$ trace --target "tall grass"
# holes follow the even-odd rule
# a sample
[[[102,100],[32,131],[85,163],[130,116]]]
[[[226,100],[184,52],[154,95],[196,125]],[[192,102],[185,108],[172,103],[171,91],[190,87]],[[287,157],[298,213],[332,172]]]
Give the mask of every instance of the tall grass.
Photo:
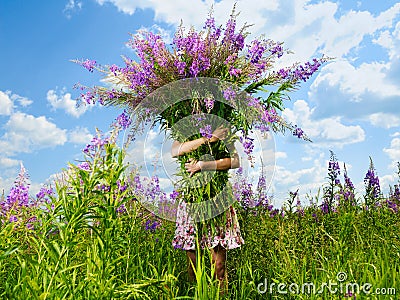
[[[227,268],[229,281],[228,291],[224,294],[220,291],[218,282],[214,279],[209,250],[203,250],[197,254],[196,282],[191,283],[186,276],[187,263],[184,251],[174,249],[171,245],[175,224],[158,218],[146,210],[135,198],[134,179],[129,176],[123,161],[123,152],[112,143],[101,145],[86,157],[85,164],[71,165],[65,173],[65,177],[54,186],[56,192],[46,196],[49,200],[27,207],[17,206],[19,220],[10,222],[10,211],[2,210],[0,228],[0,299],[344,299],[397,299],[393,292],[400,293],[400,221],[396,210],[384,202],[390,198],[382,198],[378,205],[366,207],[359,198],[357,205],[339,205],[342,198],[336,196],[332,211],[326,213],[318,203],[324,203],[326,192],[320,200],[317,196],[311,205],[305,207],[292,205],[297,195],[292,194],[285,207],[278,211],[263,205],[238,210],[240,225],[246,243],[241,248],[229,251]],[[355,283],[361,286],[366,283],[371,284],[370,295],[346,285]],[[323,283],[337,283],[335,293],[326,288],[321,292]],[[29,218],[36,217],[32,228],[23,221],[22,217]],[[377,288],[396,289],[385,291],[393,295],[377,295]],[[302,291],[300,287],[314,284],[316,291]],[[333,181],[326,183],[335,185],[332,189],[336,195],[341,195]],[[392,194],[390,200],[395,203],[399,200]],[[2,204],[7,201],[3,195]]]

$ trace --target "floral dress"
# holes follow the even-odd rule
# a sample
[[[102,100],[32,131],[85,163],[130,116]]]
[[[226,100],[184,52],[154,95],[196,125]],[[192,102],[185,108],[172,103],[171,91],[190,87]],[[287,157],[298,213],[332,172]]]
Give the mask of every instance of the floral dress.
[[[232,249],[240,247],[244,242],[240,232],[240,229],[235,209],[232,205],[225,213],[226,221],[225,227],[222,225],[213,227],[205,222],[200,224],[202,227],[205,226],[206,230],[199,238],[200,246],[203,248],[213,248],[219,245],[226,249]],[[195,250],[196,246],[196,231],[199,223],[194,223],[186,209],[186,202],[182,201],[178,207],[175,235],[172,244],[175,249],[191,250]]]
[[[201,195],[202,201],[206,201],[212,198],[220,192],[228,182],[228,171],[215,171],[214,176],[207,174],[208,170],[204,172],[199,172],[195,174],[198,178],[202,178],[209,182],[208,193],[205,191],[204,186],[195,188],[186,189],[186,196],[183,192],[183,198],[179,204],[177,213],[175,234],[172,243],[175,249],[192,250],[196,250],[196,236],[198,239],[201,248],[213,248],[219,245],[226,249],[232,249],[240,247],[244,242],[240,230],[235,208],[231,205],[222,213],[208,220],[195,222],[188,211],[187,203],[196,202],[196,198]],[[226,152],[218,155],[214,149],[214,156],[216,160],[228,156]],[[203,149],[199,149],[201,153],[207,152],[207,146]],[[214,148],[218,147],[217,142]]]

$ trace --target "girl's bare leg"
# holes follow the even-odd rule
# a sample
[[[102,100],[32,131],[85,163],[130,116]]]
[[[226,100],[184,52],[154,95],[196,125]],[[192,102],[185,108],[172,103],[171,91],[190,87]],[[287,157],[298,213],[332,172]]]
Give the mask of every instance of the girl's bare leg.
[[[226,249],[218,245],[211,250],[212,256],[212,262],[215,266],[215,277],[219,280],[221,291],[221,293],[225,293],[227,290],[228,283],[227,276],[226,265],[227,253]]]
[[[189,281],[195,281],[196,279],[195,275],[196,259],[196,254],[195,250],[188,250],[186,251],[188,263],[188,271]]]

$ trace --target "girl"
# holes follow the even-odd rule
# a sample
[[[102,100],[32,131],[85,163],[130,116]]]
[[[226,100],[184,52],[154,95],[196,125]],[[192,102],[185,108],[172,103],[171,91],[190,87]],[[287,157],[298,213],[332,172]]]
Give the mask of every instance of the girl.
[[[196,252],[196,233],[199,239],[200,246],[211,249],[212,258],[212,262],[215,267],[215,275],[222,287],[227,288],[227,277],[226,266],[227,250],[236,248],[241,246],[244,242],[241,236],[236,214],[235,210],[231,205],[226,212],[209,220],[195,224],[193,220],[186,210],[186,201],[191,203],[190,195],[183,195],[185,200],[180,203],[177,214],[176,227],[175,235],[173,241],[173,247],[186,250],[188,261],[188,274],[191,281],[195,280]],[[222,185],[226,184],[228,180],[228,176],[227,171],[231,168],[238,168],[240,164],[236,150],[233,146],[233,155],[226,151],[214,151],[215,159],[211,160],[197,160],[190,158],[185,164],[185,168],[191,177],[198,173],[210,171],[215,171],[217,176],[219,175],[223,176]],[[186,155],[202,147],[201,153],[205,153],[209,148],[211,153],[213,148],[221,149],[219,144],[224,145],[223,141],[226,137],[229,131],[227,128],[219,127],[212,134],[210,139],[203,137],[188,141],[182,142],[174,141],[172,147],[172,156],[175,157]],[[211,198],[224,188],[220,183],[218,187],[211,178]],[[195,194],[194,187],[189,194]],[[202,200],[206,200],[207,196],[203,194]]]

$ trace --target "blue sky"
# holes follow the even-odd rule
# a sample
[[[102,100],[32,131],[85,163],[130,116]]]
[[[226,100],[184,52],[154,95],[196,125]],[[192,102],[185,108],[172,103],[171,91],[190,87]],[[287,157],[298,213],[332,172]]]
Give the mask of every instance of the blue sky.
[[[282,63],[303,62],[324,53],[335,58],[297,92],[292,95],[284,116],[304,129],[314,141],[311,145],[291,137],[275,136],[275,151],[276,165],[271,191],[279,203],[286,197],[289,190],[293,191],[299,188],[302,196],[320,186],[325,180],[329,150],[334,151],[341,163],[345,162],[350,176],[361,192],[363,179],[372,157],[384,190],[397,181],[395,163],[400,157],[400,3],[396,1],[335,1],[275,0],[263,1],[237,1],[237,10],[241,12],[238,21],[254,24],[251,30],[256,37],[261,34],[284,43],[295,53],[283,59]],[[30,174],[33,193],[52,175],[81,157],[81,150],[98,128],[105,132],[120,110],[95,106],[76,109],[74,100],[79,94],[73,87],[78,82],[87,85],[101,84],[99,75],[90,73],[69,60],[91,58],[102,64],[122,64],[121,55],[134,55],[125,45],[132,33],[141,28],[147,28],[169,37],[180,22],[200,28],[212,4],[217,22],[221,24],[226,21],[234,2],[226,0],[216,1],[209,0],[175,1],[78,0],[38,1],[8,0],[0,2],[0,40],[1,46],[0,67],[0,188],[7,192],[15,178],[21,161]]]

